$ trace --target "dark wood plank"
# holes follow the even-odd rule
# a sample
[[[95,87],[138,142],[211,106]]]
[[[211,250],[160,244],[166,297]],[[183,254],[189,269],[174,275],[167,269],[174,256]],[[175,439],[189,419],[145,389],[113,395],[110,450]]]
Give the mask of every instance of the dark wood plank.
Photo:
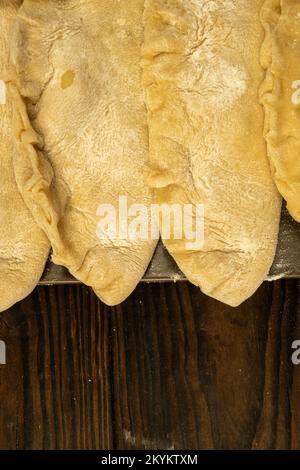
[[[105,309],[91,293],[83,286],[75,287],[39,288],[27,299],[8,311],[0,317],[0,336],[7,344],[7,364],[0,368],[0,449],[75,449],[110,448],[112,440],[111,402],[109,360],[109,316],[105,314]]]
[[[259,417],[264,384],[264,358],[267,333],[268,318],[272,303],[272,284],[265,284],[251,300],[238,309],[229,308],[202,295],[199,290],[186,284],[167,284],[160,287],[149,286],[146,292],[140,288],[133,301],[127,302],[121,311],[111,316],[116,333],[113,348],[114,398],[118,403],[115,418],[116,448],[251,448]]]
[[[291,448],[300,450],[300,366],[293,366],[291,359],[293,341],[300,338],[299,298],[300,284],[295,279],[264,284],[255,295],[238,309],[232,309],[202,295],[198,289],[186,283],[139,286],[129,299],[119,307],[107,308],[85,286],[40,287],[28,298],[0,316],[0,338],[7,344],[7,364],[0,367],[0,449],[210,449]]]
[[[293,366],[291,358],[292,354],[291,346],[294,340],[300,339],[299,304],[299,283],[291,281],[276,285],[274,297],[268,323],[268,333],[266,347],[264,371],[265,369],[264,393],[262,403],[262,409],[253,448],[266,449],[300,449],[300,366]]]

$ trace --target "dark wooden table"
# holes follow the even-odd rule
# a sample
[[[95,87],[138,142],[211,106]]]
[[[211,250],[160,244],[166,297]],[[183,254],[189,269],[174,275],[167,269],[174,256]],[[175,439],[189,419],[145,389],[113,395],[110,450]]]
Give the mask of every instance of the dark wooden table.
[[[300,366],[292,365],[292,341],[300,339],[300,324],[299,305],[300,283],[296,279],[265,283],[251,299],[238,309],[232,309],[206,297],[188,283],[143,285],[119,308],[106,308],[85,286],[38,287],[30,297],[0,316],[0,339],[7,344],[7,364],[0,367],[0,449],[164,449],[300,449]]]

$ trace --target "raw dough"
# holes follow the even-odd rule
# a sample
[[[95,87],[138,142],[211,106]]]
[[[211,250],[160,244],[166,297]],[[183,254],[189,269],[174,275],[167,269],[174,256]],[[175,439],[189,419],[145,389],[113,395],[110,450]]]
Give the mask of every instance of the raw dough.
[[[61,1],[25,0],[19,13],[15,28],[12,50],[19,90],[26,103],[32,125],[37,134],[30,140],[21,137],[20,146],[22,157],[15,160],[17,181],[24,198],[41,226],[46,232],[52,244],[54,262],[65,266],[80,280],[93,287],[97,295],[108,305],[118,304],[130,294],[142,277],[153,254],[157,241],[145,240],[117,239],[108,235],[106,239],[99,239],[96,233],[98,221],[97,211],[100,204],[112,204],[117,210],[120,196],[128,196],[128,207],[135,203],[142,204],[148,208],[152,201],[152,192],[144,183],[149,154],[148,141],[147,112],[143,98],[142,73],[140,65],[143,36],[142,16],[144,0],[97,1],[69,0]],[[47,168],[43,165],[39,169],[41,153],[46,156],[55,171],[53,185],[47,189]]]
[[[266,34],[264,43],[261,52],[261,60],[266,73],[265,79],[261,88],[261,101],[264,105],[266,117],[265,122],[265,136],[268,146],[268,152],[274,174],[275,181],[279,190],[287,201],[288,210],[295,219],[300,223],[300,64],[299,60],[300,42],[300,0],[266,0],[263,5],[261,17]]]
[[[252,295],[266,277],[273,260],[276,247],[280,215],[281,199],[272,180],[263,135],[263,110],[259,102],[259,87],[263,79],[263,70],[260,64],[260,49],[263,39],[263,29],[259,18],[263,0],[213,0],[209,1],[185,0],[145,0],[145,39],[143,58],[144,80],[149,111],[151,172],[150,182],[155,189],[156,199],[159,203],[204,204],[205,214],[205,240],[203,248],[198,250],[187,250],[186,240],[164,239],[165,245],[189,280],[200,287],[203,292],[232,306],[236,306]]]
[[[26,296],[34,289],[42,274],[49,250],[49,242],[43,233],[37,226],[30,212],[26,206],[19,193],[14,176],[13,168],[14,140],[12,126],[14,103],[11,96],[8,83],[10,78],[9,63],[9,49],[8,45],[10,28],[21,2],[9,0],[0,0],[0,157],[1,161],[0,182],[0,296],[0,311],[4,311],[12,305]]]

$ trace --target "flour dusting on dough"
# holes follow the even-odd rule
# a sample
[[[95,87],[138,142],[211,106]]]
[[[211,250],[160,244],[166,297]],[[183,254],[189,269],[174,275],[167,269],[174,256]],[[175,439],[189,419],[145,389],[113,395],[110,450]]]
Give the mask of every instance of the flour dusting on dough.
[[[214,64],[214,68],[207,73],[207,83],[210,90],[207,96],[209,104],[216,107],[220,110],[225,110],[231,107],[245,92],[247,88],[247,77],[246,70],[236,65],[234,65],[224,60],[219,60],[218,64]]]
[[[4,81],[2,80],[0,80],[0,105],[5,105],[6,103],[6,85]]]

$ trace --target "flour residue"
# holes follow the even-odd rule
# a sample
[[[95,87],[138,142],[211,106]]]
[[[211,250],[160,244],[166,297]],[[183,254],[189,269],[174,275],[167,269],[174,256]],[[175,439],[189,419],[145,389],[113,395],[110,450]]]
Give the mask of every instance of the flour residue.
[[[5,105],[6,103],[6,85],[4,81],[2,80],[0,80],[0,105]]]
[[[232,64],[225,60],[219,59],[217,63],[213,61],[211,66],[204,73],[203,78],[204,84],[202,81],[203,93],[208,103],[219,110],[224,110],[233,106],[247,90],[247,74],[246,69],[241,66]]]

